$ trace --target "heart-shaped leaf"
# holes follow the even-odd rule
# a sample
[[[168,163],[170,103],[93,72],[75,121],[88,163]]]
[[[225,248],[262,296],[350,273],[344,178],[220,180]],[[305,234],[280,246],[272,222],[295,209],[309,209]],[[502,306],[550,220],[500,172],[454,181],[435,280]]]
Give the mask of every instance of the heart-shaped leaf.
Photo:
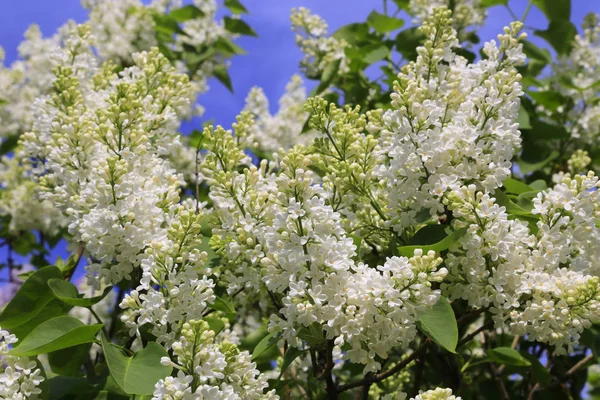
[[[111,375],[124,392],[130,395],[151,395],[154,391],[154,387],[157,382],[170,374],[173,368],[161,364],[161,357],[168,357],[168,353],[162,346],[155,342],[149,342],[146,347],[138,351],[131,357],[126,356],[119,347],[113,344],[102,333],[101,338],[102,346]]]
[[[27,322],[35,317],[48,303],[54,299],[50,289],[47,284],[48,280],[55,278],[61,279],[62,275],[59,269],[53,266],[49,266],[38,270],[25,281],[13,298],[5,308],[0,317],[0,326],[4,329],[11,330]]]
[[[417,322],[417,326],[426,336],[445,349],[452,353],[456,353],[456,348],[458,340],[458,329],[455,314],[448,300],[444,297],[440,297],[438,301],[432,308],[425,312]]]
[[[488,350],[487,354],[489,359],[499,364],[502,364],[514,366],[530,366],[531,362],[524,357],[516,350],[509,347],[497,347],[497,348]]]
[[[97,332],[102,328],[103,324],[90,325],[86,325],[76,318],[68,316],[59,316],[46,321],[37,326],[21,343],[10,351],[9,354],[17,356],[32,356],[52,352],[86,343],[94,342]]]
[[[112,289],[112,287],[107,287],[101,295],[90,298],[79,297],[81,296],[76,286],[69,282],[62,279],[49,279],[48,284],[54,297],[63,302],[72,306],[89,307],[105,298]]]
[[[254,360],[271,349],[276,346],[277,341],[273,334],[267,334],[256,346],[252,354],[252,360]]]

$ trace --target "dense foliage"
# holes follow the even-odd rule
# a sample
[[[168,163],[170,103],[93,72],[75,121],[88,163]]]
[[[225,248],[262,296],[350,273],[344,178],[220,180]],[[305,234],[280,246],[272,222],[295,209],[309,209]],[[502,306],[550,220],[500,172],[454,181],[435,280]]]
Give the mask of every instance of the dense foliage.
[[[570,20],[570,0],[530,0],[520,19],[506,0],[383,0],[383,9],[330,34],[326,21],[303,7],[291,10],[291,24],[304,57],[299,68],[317,85],[308,98],[301,75],[293,75],[274,115],[261,88],[252,88],[232,130],[207,124],[184,136],[178,132],[181,121],[204,112],[195,102],[212,76],[231,89],[227,66],[245,51],[234,42],[239,35],[257,35],[242,17],[249,12],[239,1],[196,0],[191,4],[173,0],[84,0],[90,20],[80,25],[68,21],[53,37],[43,38],[35,25],[27,31],[17,62],[0,68],[0,235],[6,256],[3,292],[6,302],[0,316],[0,399],[398,399],[431,400],[478,399],[559,399],[600,398],[600,370],[596,364],[600,331],[600,184],[593,170],[600,165],[600,16],[588,14],[579,32]],[[482,46],[476,30],[485,23],[489,7],[507,7],[516,21]],[[525,25],[532,6],[544,12],[547,28]],[[63,240],[73,255],[50,262],[50,254]],[[30,264],[16,264],[12,252],[29,257]],[[548,46],[534,45],[526,31],[545,41]]]

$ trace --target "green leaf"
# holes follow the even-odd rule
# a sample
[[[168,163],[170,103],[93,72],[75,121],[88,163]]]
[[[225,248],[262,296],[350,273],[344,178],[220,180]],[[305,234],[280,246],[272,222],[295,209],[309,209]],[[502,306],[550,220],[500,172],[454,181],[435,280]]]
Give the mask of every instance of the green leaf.
[[[330,63],[325,67],[321,76],[321,81],[317,87],[312,91],[310,96],[314,96],[320,94],[330,86],[336,76],[339,69],[340,64],[341,60],[337,60]]]
[[[409,241],[408,245],[429,245],[434,244],[441,241],[447,237],[446,228],[448,228],[448,225],[436,224],[430,224],[432,225],[427,225],[418,230],[415,234]]]
[[[55,278],[62,278],[62,274],[58,268],[53,266],[49,266],[38,270],[25,281],[13,298],[5,308],[0,316],[0,326],[4,329],[12,330],[34,318],[47,304],[54,299],[51,291],[47,284],[48,280]]]
[[[551,21],[547,29],[543,31],[541,30],[535,30],[534,34],[546,40],[556,51],[560,55],[565,55],[570,53],[577,31],[576,27],[568,20],[561,20]]]
[[[83,324],[79,319],[68,316],[59,316],[44,322],[35,328],[30,334],[25,337],[19,345],[11,350],[9,354],[17,356],[33,356],[51,352],[75,346],[85,343],[94,342],[96,334],[103,326],[102,324],[90,325]]]
[[[458,341],[458,329],[455,315],[451,305],[445,297],[441,296],[437,303],[430,309],[425,312],[417,322],[417,326],[424,334],[441,347],[452,353],[456,353],[456,348]]]
[[[245,22],[239,19],[228,17],[224,17],[224,25],[226,30],[232,33],[243,35],[253,36],[258,37],[257,33]]]
[[[233,42],[228,38],[224,37],[220,37],[214,44],[214,48],[224,54],[225,56],[242,55],[246,54],[245,50]]]
[[[379,61],[383,60],[387,57],[390,52],[390,51],[387,46],[383,45],[380,45],[373,49],[368,51],[363,58],[365,62],[369,65]]]
[[[548,50],[539,47],[530,41],[527,40],[523,42],[523,51],[527,56],[531,61],[531,59],[539,61],[543,63],[544,65],[552,63],[552,56]]]
[[[518,163],[521,173],[526,174],[540,170],[548,165],[552,161],[557,158],[559,154],[556,152],[552,152],[550,155],[541,161],[533,163],[529,163],[521,160]]]
[[[227,314],[232,313],[236,313],[236,311],[230,298],[217,296],[215,300],[211,305],[211,306],[214,310],[221,311]]]
[[[37,326],[46,321],[56,317],[66,315],[72,307],[63,303],[53,298],[46,306],[31,319],[15,328],[11,329],[11,333],[21,340],[31,333]],[[17,342],[17,347],[20,342]]]
[[[420,33],[416,26],[399,32],[395,39],[395,44],[396,48],[402,55],[406,60],[415,60],[417,56],[416,48],[422,45],[425,39],[424,35]]]
[[[530,121],[529,115],[526,109],[522,106],[521,106],[518,113],[517,122],[519,125],[519,129],[523,130],[524,129],[531,129],[532,127]]]
[[[384,34],[396,30],[400,28],[404,25],[404,20],[398,18],[392,17],[385,15],[373,10],[367,18],[367,23],[372,27],[378,32]]]
[[[112,290],[112,286],[106,288],[101,295],[90,298],[84,298],[80,295],[76,286],[69,282],[62,279],[49,279],[48,284],[54,296],[59,300],[65,303],[73,306],[90,307],[105,298]]]
[[[23,281],[25,281],[30,277],[37,271],[35,270],[32,270],[28,271],[18,274],[18,278],[22,280]]]
[[[395,3],[399,10],[409,10],[410,0],[393,0],[394,4]]]
[[[224,323],[221,319],[217,318],[212,318],[208,317],[210,318],[204,318],[204,321],[207,322],[211,330],[214,331],[215,335],[217,335],[225,328],[225,324]]]
[[[519,194],[529,192],[533,190],[530,186],[524,183],[513,178],[509,178],[505,180],[504,185],[505,189],[507,193],[511,193],[519,195]]]
[[[274,334],[269,333],[257,344],[253,351],[252,356],[253,361],[271,349],[277,346],[277,339],[272,335]]]
[[[0,145],[0,155],[5,155],[12,151],[17,147],[19,139],[19,135],[12,135],[7,137],[3,140],[2,141]]]
[[[482,0],[481,2],[481,6],[485,8],[487,8],[499,5],[506,5],[508,4],[508,0]]]
[[[514,366],[531,366],[530,361],[525,358],[517,351],[509,347],[497,347],[497,348],[488,350],[487,355],[490,360],[499,364],[502,364]]]
[[[563,95],[555,91],[531,91],[527,93],[535,100],[535,102],[543,106],[547,109],[554,111],[560,106],[565,104],[567,101]]]
[[[326,344],[324,339],[323,330],[322,326],[318,322],[313,322],[309,327],[305,327],[301,328],[298,332],[298,337],[306,342],[310,347],[315,349],[324,348]]]
[[[360,47],[366,43],[370,42],[370,39],[372,39],[373,34],[369,32],[369,26],[365,23],[352,23],[343,26],[334,32],[331,36],[338,39],[342,39],[348,43],[352,46]]]
[[[584,330],[581,335],[580,342],[581,343],[592,350],[593,354],[597,357],[600,356],[600,330],[596,324],[591,327]]]
[[[530,183],[528,186],[534,190],[539,191],[540,191],[544,190],[548,188],[546,181],[542,179],[538,179]]]
[[[531,121],[531,129],[527,132],[527,136],[536,139],[546,140],[563,139],[568,138],[569,134],[567,130],[562,126],[550,124],[535,119]]]
[[[528,216],[535,217],[535,216],[512,201],[504,192],[500,190],[496,190],[493,195],[496,200],[497,204],[505,207],[508,214],[515,215]]]
[[[102,346],[111,375],[124,392],[131,395],[151,395],[154,391],[155,384],[160,380],[171,374],[172,367],[161,365],[161,357],[168,357],[168,353],[162,346],[155,342],[150,342],[142,349],[138,351],[131,357],[126,356],[117,346],[113,344],[102,333],[101,338]]]
[[[157,32],[162,33],[166,35],[171,35],[176,34],[187,35],[182,29],[176,19],[168,15],[162,14],[154,14],[153,17],[155,24],[155,28]]]
[[[233,93],[233,88],[230,76],[229,75],[227,68],[223,65],[219,65],[214,68],[213,73],[213,74],[223,85],[229,89],[229,91]]]
[[[242,3],[237,0],[225,0],[224,3],[225,7],[227,7],[232,13],[237,14],[248,13],[248,11],[242,4]]]
[[[195,5],[190,4],[183,7],[175,9],[171,11],[170,15],[173,19],[179,23],[198,18],[204,17],[205,13]]]
[[[299,350],[298,348],[294,347],[289,347],[285,353],[284,355],[280,373],[279,378],[281,378],[281,377],[287,369],[297,357],[303,354],[307,350]]]
[[[401,256],[411,257],[414,255],[414,251],[421,248],[424,254],[432,250],[438,253],[447,249],[453,244],[457,242],[462,236],[466,230],[465,228],[454,231],[443,239],[435,243],[426,245],[414,245],[402,246],[398,248],[398,251]]]
[[[533,4],[541,10],[545,14],[549,21],[569,21],[571,17],[571,0],[533,0]]]
[[[65,376],[78,377],[83,375],[82,368],[81,368],[85,360],[89,358],[89,351],[91,344],[88,343],[48,353],[48,360],[51,370],[56,374]]]

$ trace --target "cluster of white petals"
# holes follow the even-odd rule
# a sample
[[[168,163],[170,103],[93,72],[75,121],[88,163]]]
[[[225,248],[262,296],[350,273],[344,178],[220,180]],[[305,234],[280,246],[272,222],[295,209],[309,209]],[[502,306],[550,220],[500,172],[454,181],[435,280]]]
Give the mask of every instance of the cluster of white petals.
[[[177,362],[165,357],[162,362],[166,365],[171,365],[178,369],[177,375],[161,379],[156,385],[153,400],[191,400],[195,399],[228,400],[240,400],[279,399],[274,390],[263,393],[268,386],[267,378],[256,369],[256,364],[251,361],[251,355],[246,351],[240,351],[237,346],[225,340],[221,340],[210,328],[207,322],[191,320],[183,325],[180,337],[173,343],[172,348]]]
[[[296,33],[296,43],[304,55],[301,65],[305,73],[308,77],[315,77],[320,75],[329,64],[339,61],[338,71],[342,73],[349,71],[348,60],[344,53],[347,42],[341,39],[328,35],[328,26],[326,21],[319,16],[311,13],[309,9],[301,7],[297,9],[292,9],[291,16],[292,27]]]
[[[84,242],[92,263],[86,267],[90,281],[116,283],[125,278],[130,279],[134,267],[139,266],[142,252],[152,238],[162,236],[166,230],[163,225],[179,197],[178,189],[182,180],[161,155],[168,155],[171,149],[179,146],[177,109],[187,104],[189,87],[186,77],[174,73],[169,63],[156,49],[134,55],[135,65],[122,71],[119,77],[113,73],[111,62],[99,67],[90,54],[91,50],[86,42],[89,36],[89,29],[81,25],[73,37],[74,45],[65,48],[65,54],[75,54],[56,69],[57,78],[54,84],[58,92],[51,97],[42,97],[37,100],[38,116],[32,133],[23,134],[20,158],[26,163],[30,163],[44,190],[40,196],[53,202],[68,218],[68,228],[75,242]]]
[[[45,380],[41,370],[36,362],[24,356],[13,356],[8,354],[11,348],[18,340],[15,336],[4,330],[0,329],[0,399],[13,400],[34,400],[42,398],[42,391],[39,387],[40,383]]]
[[[155,36],[154,23],[151,13],[140,0],[82,0],[82,5],[89,10],[89,19],[88,23],[92,30],[98,55],[104,59],[110,59],[127,63],[132,63],[132,54],[144,49],[148,49],[157,44]]]
[[[251,167],[240,173],[235,166],[244,158],[243,151],[236,144],[236,139],[251,131],[246,113],[237,125],[236,138],[221,128],[204,130],[209,152],[204,164],[219,225],[213,232],[212,245],[219,250],[229,268],[223,275],[230,285],[229,292],[252,287],[257,291],[266,289],[277,302],[278,313],[271,316],[269,330],[292,345],[300,347],[299,332],[316,329],[332,345],[350,345],[345,358],[365,365],[365,371],[376,371],[381,367],[374,355],[385,358],[394,346],[410,344],[417,334],[415,323],[419,315],[439,300],[439,290],[433,290],[430,283],[441,281],[446,273],[445,269],[436,270],[442,260],[432,253],[425,255],[418,251],[413,258],[392,257],[382,266],[375,268],[354,261],[356,246],[340,225],[341,216],[326,203],[327,195],[309,170],[310,160],[302,151],[291,150],[277,165],[277,172],[269,172],[266,162],[261,163],[261,168]]]
[[[307,146],[314,138],[314,132],[302,132],[305,123],[309,116],[304,110],[304,104],[307,100],[306,89],[300,76],[295,74],[286,86],[286,93],[279,99],[279,109],[276,114],[271,114],[269,108],[269,102],[262,88],[253,87],[247,96],[244,110],[254,114],[255,122],[252,128],[251,139],[257,143],[259,150],[272,153],[282,149],[286,150],[298,144]]]
[[[83,6],[89,10],[89,19],[86,24],[90,32],[81,43],[72,43],[75,24],[71,21],[62,26],[54,36],[44,38],[37,25],[32,25],[25,34],[25,40],[19,46],[19,59],[9,66],[0,65],[0,138],[14,141],[22,134],[31,130],[37,114],[45,115],[43,101],[35,100],[49,94],[54,88],[55,67],[70,64],[75,66],[75,73],[86,75],[85,84],[91,82],[90,77],[102,61],[112,61],[117,66],[128,67],[137,63],[133,56],[136,52],[147,51],[157,44],[155,22],[152,16],[158,13],[167,13],[184,4],[176,1],[155,1],[146,6],[140,0],[82,0]],[[49,235],[55,235],[66,223],[48,202],[39,199],[32,191],[29,167],[3,156],[0,165],[0,185],[2,192],[0,199],[0,215],[10,217],[10,230],[15,231],[37,229]],[[186,35],[175,35],[173,50],[180,50],[185,45],[210,47],[220,38],[233,37],[223,28],[223,22],[216,19],[217,5],[215,1],[197,1],[197,7],[205,14],[181,24]],[[190,75],[189,88],[186,92],[187,102],[178,105],[176,112],[179,118],[202,114],[203,108],[194,102],[199,94],[209,89],[205,82],[216,67],[224,62],[213,55],[192,70],[180,61],[176,63],[177,71]],[[194,159],[193,151],[181,146],[174,146],[170,154],[175,168],[189,178],[190,164]],[[65,59],[72,49],[74,60]],[[0,61],[4,60],[4,52],[0,50]],[[112,79],[105,76],[97,79]]]
[[[568,121],[573,121],[570,127],[570,133],[573,138],[579,139],[584,143],[588,145],[598,144],[600,139],[600,105],[597,101],[599,91],[598,86],[600,79],[600,14],[589,13],[585,18],[583,25],[583,32],[575,36],[572,49],[568,55],[561,57],[553,67],[557,78],[553,88],[557,90],[572,103],[571,109],[565,110],[565,104],[560,105],[556,111],[560,113],[568,112]],[[542,111],[545,107],[538,106]]]
[[[428,37],[423,46],[417,48],[418,54],[417,60],[404,66],[395,83],[391,109],[383,115],[384,128],[381,132],[381,152],[390,161],[379,168],[379,175],[390,189],[388,202],[392,216],[389,222],[397,233],[416,225],[418,212],[426,208],[432,216],[444,214],[442,198],[446,192],[473,183],[485,191],[494,191],[511,173],[511,160],[521,141],[516,120],[520,104],[519,96],[523,94],[519,81],[521,77],[515,67],[521,65],[525,59],[519,39],[525,36],[519,33],[522,24],[514,23],[498,36],[499,46],[492,40],[484,45],[483,50],[487,58],[470,65],[466,59],[454,53],[452,49],[458,46],[455,30],[451,28],[450,10],[436,9],[433,16],[424,22],[420,30]]]
[[[486,8],[482,5],[482,0],[410,0],[409,7],[410,14],[415,17],[414,23],[421,23],[433,14],[435,9],[442,7],[450,8],[452,12],[452,26],[457,32],[459,38],[462,42],[465,38],[466,30],[471,27],[478,27],[483,24],[487,16]]]
[[[546,191],[540,192],[534,200],[532,214],[540,217],[531,227],[526,222],[508,218],[505,206],[499,206],[492,196],[477,191],[474,185],[451,192],[445,202],[455,218],[453,222],[454,228],[467,230],[464,235],[451,249],[446,259],[449,271],[449,281],[441,285],[451,298],[464,298],[473,307],[491,307],[497,328],[508,327],[513,334],[525,336],[530,340],[552,344],[559,355],[569,351],[577,344],[582,331],[600,318],[600,289],[598,275],[599,267],[596,242],[600,233],[594,222],[598,216],[598,178],[591,173],[573,178],[566,177],[563,182]]]
[[[32,132],[24,134],[18,156],[30,168],[41,188],[40,196],[62,212],[67,220],[72,240],[83,244],[91,262],[86,267],[89,285],[97,287],[139,277],[139,286],[125,296],[120,305],[125,311],[121,318],[131,335],[141,336],[140,327],[146,325],[157,340],[181,360],[186,354],[178,353],[190,332],[190,324],[197,327],[208,307],[215,299],[210,271],[204,266],[208,254],[197,249],[203,240],[200,234],[204,205],[190,200],[180,202],[181,177],[171,166],[169,160],[182,147],[177,132],[180,109],[187,107],[191,88],[187,76],[178,73],[157,49],[132,55],[134,65],[116,74],[112,62],[99,65],[91,54],[89,27],[82,25],[75,28],[63,51],[66,56],[56,55],[62,63],[55,70],[54,95],[40,98],[36,103],[39,113]],[[215,353],[215,369],[228,367],[226,383],[214,381],[225,378],[222,371],[208,377],[203,369],[209,366],[204,362],[182,379],[195,387],[188,398],[197,398],[198,393],[216,398],[262,398],[266,380],[255,368],[248,353],[241,353],[233,343],[197,343],[194,348],[198,350],[194,357]],[[169,392],[179,377],[161,383],[165,392],[159,398],[171,399]],[[229,332],[226,336],[236,342],[237,338]],[[213,331],[204,329],[207,335],[214,335]],[[266,398],[277,398],[272,393]]]

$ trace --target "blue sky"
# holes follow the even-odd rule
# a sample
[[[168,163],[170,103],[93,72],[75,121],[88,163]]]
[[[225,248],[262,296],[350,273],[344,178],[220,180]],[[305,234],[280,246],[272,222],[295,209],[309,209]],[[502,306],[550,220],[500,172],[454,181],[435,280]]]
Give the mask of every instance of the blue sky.
[[[257,85],[263,87],[274,110],[287,82],[292,75],[299,72],[298,64],[302,56],[295,44],[289,21],[289,14],[292,7],[305,6],[324,17],[329,23],[331,32],[348,23],[364,21],[371,10],[375,8],[381,10],[383,0],[242,0],[251,13],[244,18],[258,32],[259,38],[241,37],[238,42],[249,54],[233,59],[230,71],[235,91],[233,95],[218,82],[210,80],[211,90],[198,100],[207,109],[203,119],[212,119],[217,123],[228,127],[242,108],[246,95],[252,86]],[[86,21],[86,11],[80,6],[80,0],[4,0],[0,21],[0,44],[5,50],[7,64],[14,60],[24,32],[31,23],[39,24],[44,35],[50,35],[69,18],[81,22]],[[504,7],[494,7],[489,10],[487,22],[478,33],[483,42],[493,38],[513,19]],[[591,11],[600,12],[600,0],[572,0],[572,21],[579,27],[584,16]],[[526,25],[545,30],[547,22],[539,11],[533,7],[526,21]],[[510,5],[517,16],[521,16],[527,4],[527,0],[511,0]],[[200,125],[200,121],[193,121],[184,125],[183,131],[188,131]],[[4,249],[0,249],[0,261],[5,258]],[[56,253],[65,255],[64,247]],[[315,85],[311,82],[307,82],[309,89]],[[16,256],[17,262],[24,260]],[[410,17],[405,18],[410,24]]]

